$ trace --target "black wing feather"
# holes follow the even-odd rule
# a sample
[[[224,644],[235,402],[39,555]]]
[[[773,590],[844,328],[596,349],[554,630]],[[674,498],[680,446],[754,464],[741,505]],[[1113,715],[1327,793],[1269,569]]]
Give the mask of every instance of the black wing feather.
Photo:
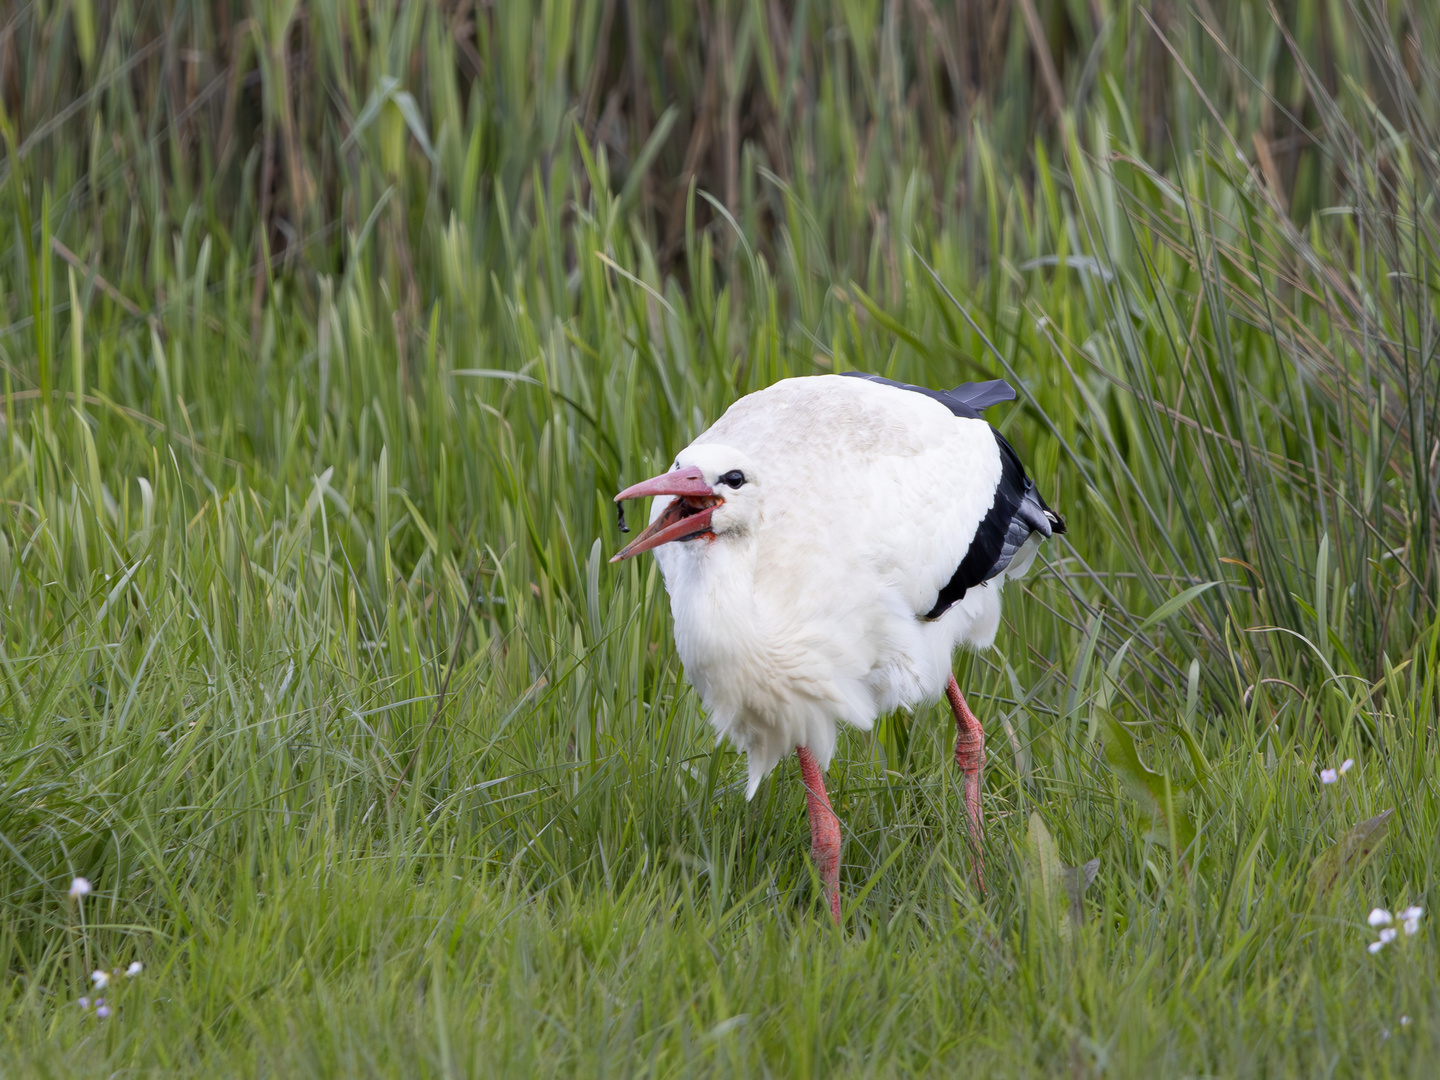
[[[992,405],[1015,400],[1016,396],[1015,390],[1004,380],[991,380],[982,382],[963,383],[948,392],[949,396],[962,402],[976,410],[982,410]]]
[[[941,589],[934,606],[923,617],[928,620],[936,619],[964,597],[968,589],[983,584],[1003,572],[1034,532],[1046,538],[1067,531],[1063,520],[1047,507],[1013,449],[998,431],[992,427],[1001,459],[1002,471],[991,507],[978,527],[970,546],[949,582]]]
[[[982,410],[998,402],[1014,400],[1015,392],[1005,380],[996,380],[974,383],[964,383],[949,391],[941,391],[890,380],[877,375],[856,371],[848,371],[841,374],[917,393],[938,401],[959,418],[980,419]]]

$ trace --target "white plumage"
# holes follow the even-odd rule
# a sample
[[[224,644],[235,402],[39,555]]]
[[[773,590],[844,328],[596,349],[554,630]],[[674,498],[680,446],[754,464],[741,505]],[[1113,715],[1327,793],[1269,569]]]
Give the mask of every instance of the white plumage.
[[[1001,383],[959,388],[946,396],[865,377],[817,376],[783,381],[737,401],[714,425],[677,454],[672,471],[624,491],[617,499],[654,493],[649,527],[615,559],[653,548],[670,595],[677,649],[718,733],[747,754],[749,797],[785,754],[808,751],[821,771],[829,766],[841,722],[866,730],[886,711],[934,702],[945,692],[956,647],[989,648],[998,629],[1002,583],[1027,571],[1041,539],[1064,526],[1043,505],[1009,448],[978,412],[988,398],[1013,394]],[[941,613],[931,616],[973,547],[969,587]],[[993,561],[981,547],[1002,548]]]

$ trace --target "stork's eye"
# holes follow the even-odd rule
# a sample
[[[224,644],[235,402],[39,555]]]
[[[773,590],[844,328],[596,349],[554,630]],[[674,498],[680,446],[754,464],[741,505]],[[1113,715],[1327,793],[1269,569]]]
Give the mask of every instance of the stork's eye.
[[[745,475],[739,470],[732,470],[719,477],[719,482],[728,486],[733,489],[737,489],[747,482]]]

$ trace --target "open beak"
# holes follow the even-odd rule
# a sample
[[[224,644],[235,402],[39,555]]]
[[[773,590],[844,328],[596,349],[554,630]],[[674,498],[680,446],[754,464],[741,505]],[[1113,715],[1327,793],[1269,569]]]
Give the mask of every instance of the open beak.
[[[714,508],[724,501],[713,493],[698,466],[665,473],[627,488],[614,497],[616,502],[635,498],[673,496],[672,500],[659,517],[627,545],[613,556],[609,562],[615,563],[673,541],[690,539],[711,531],[710,521]]]

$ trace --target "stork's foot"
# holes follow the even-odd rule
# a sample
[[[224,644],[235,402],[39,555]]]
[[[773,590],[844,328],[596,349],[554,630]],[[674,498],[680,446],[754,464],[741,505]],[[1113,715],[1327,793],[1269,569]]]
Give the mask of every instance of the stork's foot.
[[[980,796],[984,761],[984,731],[980,722],[969,709],[952,674],[946,688],[946,694],[957,723],[956,763],[961,768],[975,874],[981,894],[985,894],[984,863],[982,848],[983,834],[983,820]]]
[[[812,839],[812,859],[822,880],[833,919],[838,926],[841,922],[838,869],[841,846],[841,834],[838,819],[833,810],[824,783],[824,778],[817,761],[806,746],[796,748],[805,787]]]

